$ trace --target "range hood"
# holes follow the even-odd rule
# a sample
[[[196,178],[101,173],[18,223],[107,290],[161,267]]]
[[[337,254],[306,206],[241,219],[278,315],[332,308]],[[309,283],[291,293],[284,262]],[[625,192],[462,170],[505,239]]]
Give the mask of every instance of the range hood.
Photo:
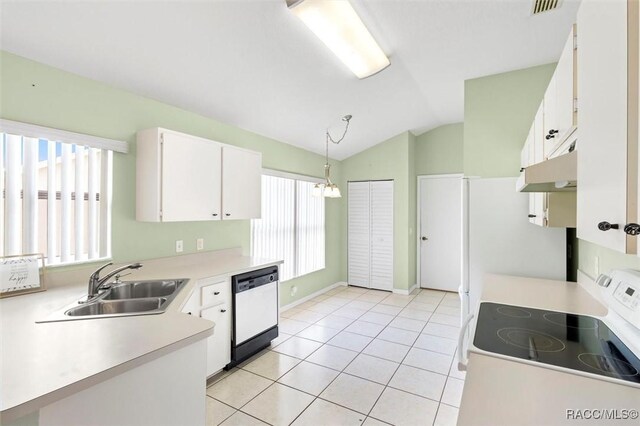
[[[576,191],[577,183],[577,149],[571,152],[530,166],[524,169],[516,183],[516,190],[519,192],[563,192]]]

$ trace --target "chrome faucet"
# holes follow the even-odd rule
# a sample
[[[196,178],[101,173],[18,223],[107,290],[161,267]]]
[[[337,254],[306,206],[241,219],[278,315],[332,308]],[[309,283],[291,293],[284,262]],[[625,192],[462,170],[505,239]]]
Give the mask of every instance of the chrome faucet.
[[[104,277],[100,278],[100,272],[105,268],[113,264],[114,263],[110,262],[102,266],[92,273],[89,279],[88,288],[88,296],[87,301],[91,300],[97,296],[100,289],[107,283],[109,279],[123,271],[129,269],[138,269],[144,266],[140,263],[135,263],[123,266],[112,271]]]

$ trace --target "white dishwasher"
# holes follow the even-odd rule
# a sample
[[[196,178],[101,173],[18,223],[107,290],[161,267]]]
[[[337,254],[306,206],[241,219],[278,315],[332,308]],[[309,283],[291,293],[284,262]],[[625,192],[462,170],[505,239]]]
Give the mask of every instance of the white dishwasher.
[[[233,322],[231,344],[231,361],[227,366],[227,370],[268,346],[272,340],[278,337],[278,312],[279,308],[278,289],[278,265],[237,275],[232,277],[232,290]]]

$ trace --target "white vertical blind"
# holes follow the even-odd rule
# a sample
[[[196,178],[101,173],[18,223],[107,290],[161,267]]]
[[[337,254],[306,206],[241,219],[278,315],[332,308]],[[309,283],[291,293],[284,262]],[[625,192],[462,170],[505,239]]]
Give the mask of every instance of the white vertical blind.
[[[75,175],[75,196],[74,211],[75,227],[74,231],[75,241],[74,247],[75,255],[75,260],[79,261],[83,260],[84,254],[84,238],[85,234],[84,229],[85,225],[84,220],[84,207],[85,183],[85,157],[86,153],[85,148],[77,145],[75,147],[75,163],[74,167]]]
[[[98,204],[97,200],[99,171],[98,164],[98,150],[94,148],[89,148],[88,153],[88,216],[87,230],[88,236],[88,246],[87,250],[89,258],[98,258],[98,248],[97,244],[98,238],[98,231],[97,227],[98,217]]]
[[[22,165],[22,146],[20,136],[8,135],[5,139],[6,143],[6,192],[5,197],[6,201],[5,208],[6,212],[5,241],[5,255],[15,255],[20,254],[21,248],[22,224],[21,217],[22,199],[21,201]]]
[[[57,239],[58,217],[57,212],[56,193],[57,193],[56,152],[57,144],[53,141],[48,141],[47,144],[47,224],[47,253],[51,256],[57,256],[59,245]]]
[[[285,178],[262,175],[262,206],[261,219],[252,220],[252,255],[257,257],[283,259],[284,263],[280,270],[280,280],[284,281],[295,276],[295,263],[294,240],[295,218],[294,211],[295,181]]]
[[[22,252],[27,253],[36,253],[38,242],[38,229],[37,225],[38,211],[37,167],[38,161],[38,140],[33,138],[23,138],[23,170],[22,174],[23,182],[23,233]]]
[[[71,206],[72,184],[72,145],[68,144],[61,144],[61,233],[61,262],[65,263],[71,261],[71,256],[72,212]]]
[[[113,159],[113,151],[101,151],[100,192],[101,196],[100,201],[100,243],[99,257],[103,258],[111,256],[111,211],[112,189],[112,180],[111,175]]]
[[[253,256],[275,259],[283,259],[284,263],[280,271],[280,280],[283,281],[324,268],[325,264],[325,224],[324,197],[313,197],[311,193],[314,183],[288,177],[262,175],[262,212],[261,219],[252,220],[252,238],[251,251]]]
[[[83,261],[110,256],[110,223],[103,223],[110,220],[112,152],[56,141],[4,133],[0,133],[0,232],[0,255],[15,255],[31,253],[44,253],[47,264]]]
[[[303,275],[324,268],[325,264],[325,222],[324,197],[315,197],[311,194],[315,183],[299,180],[296,183],[296,210],[297,224],[296,228],[297,232],[296,244],[297,252],[297,275]]]

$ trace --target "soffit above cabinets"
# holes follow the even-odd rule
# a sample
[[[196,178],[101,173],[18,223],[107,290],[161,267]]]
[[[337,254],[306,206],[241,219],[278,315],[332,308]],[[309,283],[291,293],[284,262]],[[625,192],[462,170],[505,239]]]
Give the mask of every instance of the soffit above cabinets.
[[[327,127],[341,124],[334,119],[349,112],[355,117],[348,141],[331,152],[341,160],[406,130],[420,133],[443,124],[464,120],[464,80],[556,61],[576,16],[579,1],[565,0],[559,9],[531,17],[531,0],[493,1],[374,1],[352,0],[354,8],[391,61],[390,67],[373,76],[359,81],[287,7],[285,0],[173,2],[74,2],[54,1],[32,2],[2,2],[0,46],[3,50],[207,116],[208,117],[322,154],[322,138]]]

